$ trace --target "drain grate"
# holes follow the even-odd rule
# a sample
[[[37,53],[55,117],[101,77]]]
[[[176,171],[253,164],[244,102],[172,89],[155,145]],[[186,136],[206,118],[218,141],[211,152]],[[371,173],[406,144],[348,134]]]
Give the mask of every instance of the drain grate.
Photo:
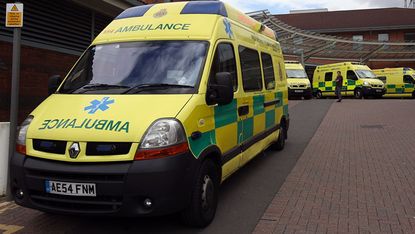
[[[383,129],[384,127],[384,125],[360,125],[361,128],[370,129]]]

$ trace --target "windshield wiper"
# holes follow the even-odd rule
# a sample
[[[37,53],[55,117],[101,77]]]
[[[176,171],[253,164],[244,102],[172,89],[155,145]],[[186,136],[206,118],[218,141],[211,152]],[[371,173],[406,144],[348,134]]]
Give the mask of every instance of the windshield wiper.
[[[159,83],[155,83],[151,84],[142,84],[134,86],[123,92],[123,94],[134,93],[138,93],[144,90],[148,89],[161,88],[166,88],[164,89],[171,88],[194,88],[194,86],[186,85],[175,84]]]
[[[105,88],[103,89],[109,88],[107,89],[116,88],[124,88],[122,89],[131,88],[128,86],[119,85],[115,85],[105,84],[97,83],[95,84],[89,84],[82,87],[84,89],[94,89],[99,88],[97,89]]]

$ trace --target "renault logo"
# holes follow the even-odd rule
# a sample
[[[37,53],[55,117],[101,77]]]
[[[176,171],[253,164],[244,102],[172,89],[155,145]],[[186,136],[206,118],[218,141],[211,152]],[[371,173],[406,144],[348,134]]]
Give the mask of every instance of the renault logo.
[[[79,143],[75,142],[74,142],[69,149],[69,154],[70,158],[74,159],[78,157],[76,156],[78,156],[80,152],[80,148]]]

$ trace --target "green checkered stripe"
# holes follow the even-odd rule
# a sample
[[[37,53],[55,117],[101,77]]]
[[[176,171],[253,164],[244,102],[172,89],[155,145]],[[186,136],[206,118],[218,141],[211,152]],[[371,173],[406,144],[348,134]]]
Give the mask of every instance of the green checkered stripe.
[[[387,94],[399,94],[412,93],[415,89],[414,84],[406,84],[402,86],[401,84],[398,88],[398,86],[393,84],[390,84],[386,85],[387,90]]]
[[[265,96],[261,95],[253,96],[253,116],[247,118],[243,120],[238,120],[238,106],[237,99],[234,99],[229,105],[219,105],[214,107],[215,129],[202,133],[201,138],[194,140],[190,137],[188,139],[190,145],[193,153],[197,158],[208,146],[216,144],[216,130],[227,126],[231,124],[237,124],[237,136],[236,134],[238,145],[254,136],[254,117],[265,113],[265,130],[275,126],[276,122],[276,112],[278,108],[283,108],[283,115],[288,116],[288,103],[284,103],[283,92],[275,92],[275,99],[279,99],[280,101],[273,109],[266,111],[266,108],[264,108]]]
[[[334,93],[336,86],[336,82],[334,81],[330,81],[328,82],[319,82],[318,84],[318,88],[314,88],[316,89],[315,91],[321,90],[322,91],[328,92],[333,91]],[[359,87],[356,85],[356,81],[352,80],[348,80],[347,82],[347,86],[342,85],[342,91],[354,91],[356,87]]]

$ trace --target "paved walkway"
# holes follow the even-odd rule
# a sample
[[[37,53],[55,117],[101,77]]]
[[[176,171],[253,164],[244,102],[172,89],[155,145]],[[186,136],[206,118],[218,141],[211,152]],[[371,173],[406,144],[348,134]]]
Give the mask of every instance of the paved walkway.
[[[259,233],[348,233],[415,233],[415,100],[345,100],[341,103],[334,103],[311,141],[259,222],[254,232]]]

